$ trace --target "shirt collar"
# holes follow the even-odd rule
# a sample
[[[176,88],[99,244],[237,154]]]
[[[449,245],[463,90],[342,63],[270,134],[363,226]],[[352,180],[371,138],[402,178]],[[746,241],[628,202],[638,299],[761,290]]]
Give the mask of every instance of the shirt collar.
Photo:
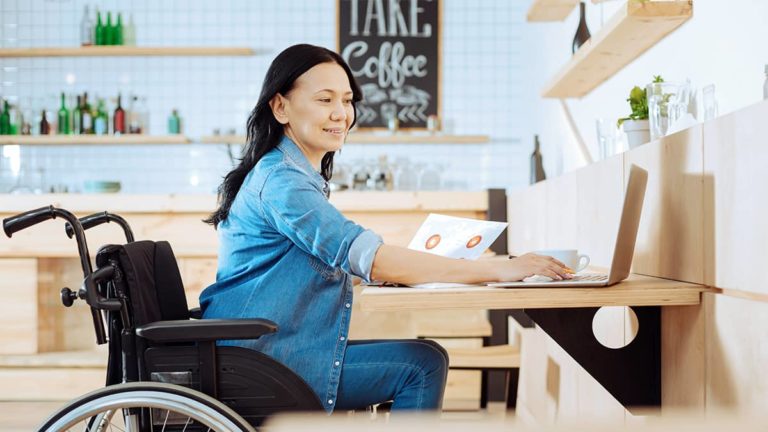
[[[320,188],[326,196],[329,196],[329,186],[327,181],[314,168],[300,149],[288,136],[284,135],[283,136],[277,147],[281,151],[289,158],[303,171],[307,173]]]

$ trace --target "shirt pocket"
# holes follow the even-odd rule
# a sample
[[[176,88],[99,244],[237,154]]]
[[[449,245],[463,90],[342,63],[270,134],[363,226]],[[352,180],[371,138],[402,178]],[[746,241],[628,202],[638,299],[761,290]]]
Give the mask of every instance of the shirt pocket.
[[[311,267],[323,278],[328,281],[338,281],[342,276],[343,272],[340,268],[336,268],[328,265],[321,260],[313,256],[308,254],[308,259]]]

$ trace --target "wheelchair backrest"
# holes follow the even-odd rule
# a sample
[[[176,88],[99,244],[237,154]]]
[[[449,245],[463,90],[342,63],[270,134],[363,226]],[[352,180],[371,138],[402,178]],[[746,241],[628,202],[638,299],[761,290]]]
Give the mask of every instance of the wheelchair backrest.
[[[175,257],[169,243],[165,241],[154,242],[145,240],[121,245],[109,245],[101,248],[97,255],[96,262],[98,267],[112,263],[118,264],[123,285],[129,300],[134,327],[157,321],[180,320],[189,319],[188,306],[181,277]]]

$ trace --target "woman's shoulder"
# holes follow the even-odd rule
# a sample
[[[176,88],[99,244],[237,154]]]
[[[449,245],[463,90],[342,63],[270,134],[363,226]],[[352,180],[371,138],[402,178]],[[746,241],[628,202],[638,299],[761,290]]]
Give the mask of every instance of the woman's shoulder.
[[[245,180],[243,186],[255,192],[260,192],[266,187],[274,185],[283,189],[289,188],[297,182],[311,181],[308,175],[295,164],[292,159],[276,148],[265,154],[254,167]]]

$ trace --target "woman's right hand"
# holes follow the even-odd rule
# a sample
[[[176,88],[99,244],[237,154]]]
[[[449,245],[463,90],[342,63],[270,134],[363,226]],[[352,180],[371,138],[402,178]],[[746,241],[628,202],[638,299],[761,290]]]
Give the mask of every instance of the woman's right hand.
[[[514,258],[502,263],[499,270],[499,281],[503,282],[510,281],[519,281],[531,276],[536,275],[546,276],[556,280],[571,279],[574,271],[568,267],[557,259],[547,256],[529,253],[524,255]]]

